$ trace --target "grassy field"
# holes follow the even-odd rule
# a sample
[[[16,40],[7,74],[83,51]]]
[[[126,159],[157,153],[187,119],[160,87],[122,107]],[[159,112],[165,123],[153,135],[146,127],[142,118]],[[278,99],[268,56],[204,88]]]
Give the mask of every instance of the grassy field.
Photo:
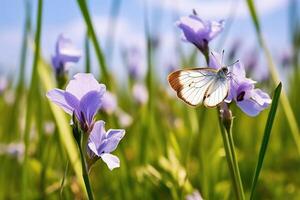
[[[166,76],[162,81],[155,65],[158,58],[151,33],[148,26],[147,6],[144,11],[147,67],[145,78],[137,79],[129,74],[128,79],[121,83],[115,77],[107,63],[107,56],[103,51],[91,19],[91,14],[85,0],[77,0],[78,6],[87,29],[88,34],[81,58],[85,64],[83,72],[91,72],[99,82],[105,84],[107,89],[113,96],[108,102],[113,104],[111,110],[100,109],[94,119],[106,121],[106,128],[126,129],[126,134],[113,154],[120,158],[120,167],[111,171],[100,158],[90,170],[89,177],[94,199],[184,199],[197,190],[204,199],[250,199],[251,194],[253,199],[300,199],[300,138],[299,131],[300,117],[299,92],[300,72],[299,68],[300,32],[299,19],[296,11],[290,10],[292,28],[291,33],[293,56],[288,60],[287,75],[280,93],[280,85],[279,73],[284,64],[274,57],[265,40],[253,0],[247,0],[254,29],[256,30],[257,44],[262,48],[257,52],[265,58],[269,73],[268,78],[257,82],[257,86],[267,92],[273,100],[271,105],[253,118],[241,111],[235,103],[229,104],[233,115],[232,133],[227,132],[219,121],[218,108],[192,107],[182,103],[166,81]],[[65,89],[67,83],[71,80],[73,75],[65,74],[66,78],[56,78],[53,63],[47,62],[41,48],[41,39],[43,35],[43,12],[46,8],[42,0],[25,2],[26,12],[22,45],[22,49],[14,49],[21,52],[19,69],[13,77],[6,77],[7,84],[0,91],[0,199],[87,199],[86,187],[82,175],[81,157],[70,124],[71,117],[46,97],[46,93],[55,88]],[[189,55],[183,55],[178,58],[180,66],[195,66],[197,58],[205,60],[200,51],[196,49]],[[101,75],[92,73],[89,59],[94,54]],[[231,155],[228,154],[223,134],[233,143]],[[238,195],[235,184],[240,184],[235,178],[241,178],[243,194]],[[231,175],[230,164],[238,165],[239,174]],[[225,53],[226,63],[240,58],[231,58]],[[24,74],[28,68],[32,69],[29,78]],[[32,68],[27,64],[29,59],[33,59]],[[117,10],[119,1],[113,1]],[[135,87],[138,82],[143,89]],[[36,12],[31,12],[32,7],[36,8]],[[177,43],[181,44],[179,34]],[[124,65],[130,61],[124,59]],[[246,75],[251,78],[251,73]]]

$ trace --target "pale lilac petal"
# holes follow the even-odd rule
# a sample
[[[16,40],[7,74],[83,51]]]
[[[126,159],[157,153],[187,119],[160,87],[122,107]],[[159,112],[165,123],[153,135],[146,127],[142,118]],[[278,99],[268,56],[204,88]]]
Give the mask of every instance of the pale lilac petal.
[[[92,91],[96,91],[101,93],[101,95],[103,95],[106,89],[105,90],[105,85],[101,84],[99,84],[92,74],[82,73],[77,73],[69,83],[66,88],[66,91],[73,94],[76,98],[80,100],[81,98],[89,92]]]
[[[268,107],[271,103],[272,101],[268,94],[259,89],[254,89],[252,93],[252,97],[254,101],[255,100],[258,104],[264,108]]]
[[[102,100],[102,104],[101,109],[105,111],[106,113],[110,114],[114,112],[117,108],[117,100],[115,95],[110,92],[107,91],[103,96]]]
[[[140,80],[144,78],[147,68],[147,67],[145,64],[143,57],[144,57],[141,51],[138,47],[133,47],[129,48],[126,48],[124,52],[124,56],[126,61],[126,64],[130,77],[134,79],[135,80]]]
[[[197,15],[189,15],[191,16],[187,16],[180,18],[180,20],[176,22],[176,25],[181,29],[184,36],[183,39],[192,43],[197,46],[200,50],[205,50],[207,47],[207,42],[208,42],[217,36],[223,29],[223,23],[222,21],[218,22],[214,21],[213,22],[200,19]]]
[[[262,112],[262,108],[253,100],[251,99],[246,99],[242,101],[238,101],[237,104],[240,109],[248,115],[251,116],[257,116],[260,112],[261,110]]]
[[[60,58],[62,62],[78,62],[80,58],[81,54],[80,50],[75,47],[71,40],[65,37],[61,34],[62,35],[59,35],[56,45],[56,54],[59,55]]]
[[[77,110],[79,107],[79,103],[80,103],[79,101],[75,96],[68,92],[63,93],[65,94],[64,96],[66,101],[68,104],[69,105],[74,109]]]
[[[72,115],[74,108],[70,105],[67,102],[65,98],[65,91],[64,91],[60,89],[54,89],[50,91],[45,95],[51,100],[51,101],[59,106],[66,112],[71,115]]]
[[[104,141],[106,133],[104,128],[105,122],[101,120],[96,122],[95,122],[94,126],[90,134],[88,142],[88,146],[89,148],[95,155],[100,156],[100,154],[103,153],[98,151],[98,150],[103,141]]]
[[[181,18],[180,21],[176,22],[176,25],[183,31],[184,39],[196,45],[199,43],[201,43],[202,45],[203,40],[208,38],[209,27],[200,19],[197,17],[193,15],[189,15],[191,16]]]
[[[116,149],[120,141],[124,136],[125,134],[125,130],[119,129],[110,129],[106,134],[106,139],[104,143],[103,144],[103,148],[102,148],[105,153],[110,153]]]
[[[232,66],[232,70],[231,71],[233,74],[233,78],[237,81],[246,77],[246,74],[244,66],[241,62],[239,62],[237,63]]]
[[[186,200],[203,200],[203,199],[200,193],[198,192],[200,191],[196,191],[191,194],[186,196]]]
[[[136,83],[135,83],[132,89],[134,100],[135,98],[136,102],[143,105],[147,103],[148,99],[148,93],[147,89],[144,84]]]
[[[89,125],[92,121],[94,116],[97,112],[101,106],[102,101],[101,101],[103,94],[99,92],[95,91],[91,91],[84,95],[80,101],[79,108],[80,113],[84,113],[83,114]]]
[[[224,26],[224,21],[222,20],[220,21],[211,21],[211,25],[210,30],[211,28],[209,35],[209,40],[212,40],[214,38],[223,30]]]
[[[120,167],[120,161],[118,157],[108,153],[104,153],[99,156],[102,158],[102,159],[107,165],[110,170],[114,170],[112,169],[116,168]]]

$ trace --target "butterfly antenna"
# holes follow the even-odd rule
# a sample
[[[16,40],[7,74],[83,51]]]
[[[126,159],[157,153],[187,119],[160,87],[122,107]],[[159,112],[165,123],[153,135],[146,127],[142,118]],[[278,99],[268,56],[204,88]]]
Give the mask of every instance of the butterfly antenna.
[[[212,51],[211,54],[218,63],[221,67],[222,65],[216,57]]]
[[[196,10],[195,9],[191,10],[193,11],[193,15],[196,15],[197,17],[198,14]]]
[[[237,60],[231,64],[230,64],[225,67],[230,67],[239,62],[239,60]]]
[[[225,52],[224,49],[222,50],[221,63],[222,64],[221,67],[223,64],[224,52]]]

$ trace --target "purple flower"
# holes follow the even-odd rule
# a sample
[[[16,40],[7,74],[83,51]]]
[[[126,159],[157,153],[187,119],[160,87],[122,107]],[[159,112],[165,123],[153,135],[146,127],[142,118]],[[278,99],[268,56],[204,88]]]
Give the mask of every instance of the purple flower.
[[[57,88],[52,90],[47,93],[47,97],[53,102],[62,108],[66,112],[71,115],[74,113],[81,126],[81,130],[88,131],[92,128],[94,115],[95,115],[101,106],[102,102],[102,98],[106,90],[105,85],[99,84],[92,74],[78,73],[73,78],[68,84],[65,91]]]
[[[287,49],[283,51],[281,56],[280,57],[280,61],[282,66],[284,67],[288,67],[292,65],[294,54],[293,56],[293,51],[291,49]]]
[[[183,32],[183,40],[186,41],[193,43],[194,45],[202,51],[206,50],[209,42],[217,36],[223,29],[224,25],[223,20],[219,21],[208,21],[200,19],[197,15],[188,15],[190,16],[185,16],[180,19],[180,20],[176,22],[176,24]]]
[[[120,161],[118,157],[111,154],[110,153],[114,151],[117,147],[118,144],[125,134],[125,130],[121,129],[109,129],[106,133],[104,126],[105,126],[105,122],[100,120],[96,122],[93,128],[89,137],[88,146],[89,151],[88,152],[90,157],[92,158],[96,156],[96,157],[100,157],[107,165],[110,170],[112,170],[120,166]]]
[[[102,100],[102,104],[101,109],[105,111],[106,113],[111,114],[115,111],[116,111],[117,107],[117,100],[115,95],[110,92],[107,91],[103,96]]]
[[[230,86],[228,95],[225,102],[230,103],[233,99],[237,103],[238,107],[244,112],[250,116],[255,116],[259,114],[263,110],[269,106],[271,102],[271,100],[268,94],[264,92],[259,89],[255,89],[255,84],[256,82],[251,79],[247,78],[246,79],[246,75],[244,67],[241,62],[238,62],[232,66],[228,66],[229,70],[230,78],[229,82]],[[219,54],[213,52],[210,56],[210,61],[209,66],[213,68],[218,69],[222,67],[223,65]]]
[[[259,89],[254,89],[254,84],[250,84],[249,82],[243,82],[239,83],[235,92],[236,94],[234,97],[234,99],[241,110],[246,113],[250,116],[254,116],[258,115],[261,111],[265,109],[270,105],[271,101],[271,100],[268,94]]]
[[[66,71],[67,71],[70,65],[70,64],[78,62],[81,56],[81,52],[75,47],[70,39],[66,38],[61,34],[62,35],[59,35],[56,43],[55,54],[56,55],[52,56],[52,64],[55,70],[57,75],[60,75]]]
[[[119,124],[123,127],[127,127],[131,125],[133,121],[132,117],[128,114],[122,110],[120,109],[118,109],[116,114],[117,114]]]
[[[198,192],[200,191],[196,191],[191,194],[186,196],[186,200],[203,200],[203,199],[200,193]]]
[[[8,86],[8,81],[6,77],[2,76],[0,76],[0,94],[1,94],[5,91]]]
[[[136,82],[133,86],[132,90],[133,94],[133,96],[136,102],[142,105],[146,104],[148,100],[148,92],[146,88],[143,84],[137,83]]]
[[[137,47],[133,47],[131,48],[125,49],[125,51],[123,53],[128,70],[128,71],[130,78],[134,79],[135,80],[139,80],[144,78],[146,71],[146,66],[142,58],[142,54],[138,48]]]

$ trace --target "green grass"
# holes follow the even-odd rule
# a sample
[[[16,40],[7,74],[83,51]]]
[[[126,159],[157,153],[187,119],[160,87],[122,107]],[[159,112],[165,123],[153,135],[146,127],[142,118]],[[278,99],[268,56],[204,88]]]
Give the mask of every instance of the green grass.
[[[236,174],[236,182],[241,182],[246,199],[298,199],[300,195],[300,180],[299,135],[298,124],[300,123],[299,88],[300,75],[299,64],[295,58],[288,80],[289,84],[281,92],[281,84],[275,89],[279,81],[273,59],[262,36],[262,30],[253,1],[247,0],[260,45],[264,50],[273,81],[271,85],[266,82],[259,83],[259,87],[263,87],[270,94],[275,90],[271,106],[256,117],[249,117],[234,104],[229,105],[235,118],[230,135],[221,134],[215,109],[209,109],[202,106],[195,109],[184,104],[173,93],[169,92],[169,86],[158,78],[155,64],[157,59],[155,50],[151,45],[152,30],[149,26],[149,10],[146,3],[144,13],[146,46],[148,71],[146,77],[142,82],[147,86],[150,95],[147,105],[140,105],[132,98],[132,86],[135,80],[129,80],[128,85],[116,83],[106,63],[107,56],[103,52],[95,32],[95,27],[91,20],[92,15],[89,11],[85,0],[76,0],[87,29],[87,33],[83,58],[85,62],[85,71],[91,71],[91,55],[95,52],[101,74],[100,80],[117,96],[119,111],[110,115],[100,111],[96,118],[106,121],[106,128],[126,128],[126,135],[114,153],[121,159],[121,167],[112,171],[100,160],[93,167],[89,176],[95,199],[185,199],[186,195],[198,190],[205,199],[235,199],[238,186],[232,185],[232,174]],[[1,152],[0,157],[0,199],[85,199],[87,196],[81,170],[80,155],[71,131],[70,117],[45,97],[46,92],[57,87],[51,65],[44,60],[40,42],[43,37],[42,31],[43,0],[37,2],[26,1],[26,12],[20,62],[20,72],[16,85],[12,85],[0,95],[0,145],[19,143],[24,145],[24,153],[18,156]],[[194,66],[197,56],[204,59],[197,51],[178,59],[186,66]],[[33,68],[29,86],[25,84],[28,55],[33,55]],[[130,115],[133,120],[131,125],[123,127],[118,118],[121,111]],[[117,22],[121,1],[116,0],[112,6],[111,15]],[[45,132],[44,125],[50,121],[56,125],[52,135]],[[5,96],[11,90],[16,97],[12,103],[7,102]],[[36,16],[32,16],[31,3],[38,3]],[[228,167],[228,159],[235,160],[236,166]],[[224,148],[223,136],[228,137],[228,148]],[[295,42],[294,48],[299,48],[299,44]],[[107,43],[107,47],[115,45]],[[244,194],[239,194],[242,200]],[[115,31],[112,26],[110,31]]]

